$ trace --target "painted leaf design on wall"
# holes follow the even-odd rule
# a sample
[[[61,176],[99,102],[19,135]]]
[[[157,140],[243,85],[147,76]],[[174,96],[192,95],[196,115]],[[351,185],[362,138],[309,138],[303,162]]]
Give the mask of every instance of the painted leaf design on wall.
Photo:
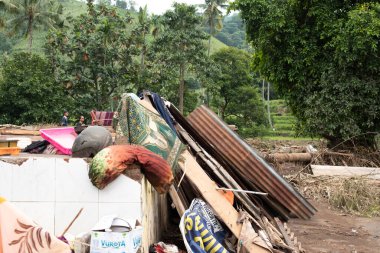
[[[46,247],[50,249],[51,245],[51,236],[47,231],[43,231],[41,227],[33,226],[34,225],[25,224],[21,222],[17,218],[17,223],[20,226],[13,231],[21,236],[19,238],[9,243],[9,246],[15,245],[19,246],[19,253],[29,253],[38,252],[38,248],[46,248]]]

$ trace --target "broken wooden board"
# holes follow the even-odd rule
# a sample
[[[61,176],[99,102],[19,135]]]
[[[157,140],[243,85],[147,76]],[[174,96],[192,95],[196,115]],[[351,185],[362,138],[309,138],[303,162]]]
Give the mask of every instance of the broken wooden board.
[[[362,176],[367,178],[372,179],[380,180],[380,168],[364,167],[358,167],[338,166],[316,165],[311,165],[311,168],[315,176],[336,176],[347,177]]]
[[[185,210],[184,204],[182,202],[178,194],[173,185],[172,184],[169,190],[169,194],[179,215],[181,218],[183,214],[184,214]]]
[[[39,131],[32,130],[14,129],[1,129],[0,132],[1,135],[29,135],[38,136],[40,135]]]
[[[216,190],[215,184],[208,176],[196,161],[194,157],[187,150],[181,155],[184,159],[179,162],[179,166],[186,176],[194,185],[198,190],[207,203],[211,206],[214,211],[216,216],[225,224],[235,237],[239,238],[242,230],[242,225],[237,222],[239,218],[239,214],[223,195],[223,194]],[[252,243],[249,248],[247,252],[258,253],[268,253],[271,251],[256,244]]]

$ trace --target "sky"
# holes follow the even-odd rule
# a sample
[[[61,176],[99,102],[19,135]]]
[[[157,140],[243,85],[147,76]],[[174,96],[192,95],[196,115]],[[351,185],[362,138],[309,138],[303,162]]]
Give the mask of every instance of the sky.
[[[203,4],[204,0],[156,0],[133,0],[135,1],[137,6],[140,7],[147,5],[149,13],[160,14],[164,13],[165,11],[171,7],[174,2],[184,3],[191,4]]]

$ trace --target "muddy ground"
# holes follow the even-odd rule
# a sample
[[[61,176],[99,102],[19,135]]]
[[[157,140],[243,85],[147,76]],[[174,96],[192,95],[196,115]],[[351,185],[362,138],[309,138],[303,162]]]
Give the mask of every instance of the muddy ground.
[[[337,210],[333,210],[327,203],[312,201],[311,202],[318,210],[315,216],[309,220],[291,219],[288,224],[297,237],[302,244],[302,247],[309,253],[360,253],[375,253],[380,252],[380,217],[370,218],[361,217],[345,214]]]
[[[309,220],[291,219],[288,223],[290,228],[300,242],[307,253],[375,253],[380,252],[380,217],[363,217],[347,214],[331,206],[322,197],[317,200],[309,200],[319,211]],[[287,152],[298,152],[307,145],[311,144],[315,147],[320,147],[322,143],[305,141],[261,141],[256,139],[250,141],[250,144],[260,152],[264,153]],[[281,164],[271,164],[281,175],[294,175],[300,170],[305,168],[308,165],[304,163],[285,163]]]

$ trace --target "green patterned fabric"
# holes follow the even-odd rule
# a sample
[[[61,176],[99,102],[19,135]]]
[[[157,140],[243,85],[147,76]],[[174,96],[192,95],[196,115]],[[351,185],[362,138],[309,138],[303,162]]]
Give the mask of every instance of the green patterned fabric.
[[[152,112],[139,103],[139,98],[132,94],[123,94],[117,113],[114,120],[116,131],[116,144],[134,144],[141,145],[153,152],[163,157],[169,164],[172,168],[176,165],[178,157],[184,146],[173,131],[161,117],[159,114]]]

